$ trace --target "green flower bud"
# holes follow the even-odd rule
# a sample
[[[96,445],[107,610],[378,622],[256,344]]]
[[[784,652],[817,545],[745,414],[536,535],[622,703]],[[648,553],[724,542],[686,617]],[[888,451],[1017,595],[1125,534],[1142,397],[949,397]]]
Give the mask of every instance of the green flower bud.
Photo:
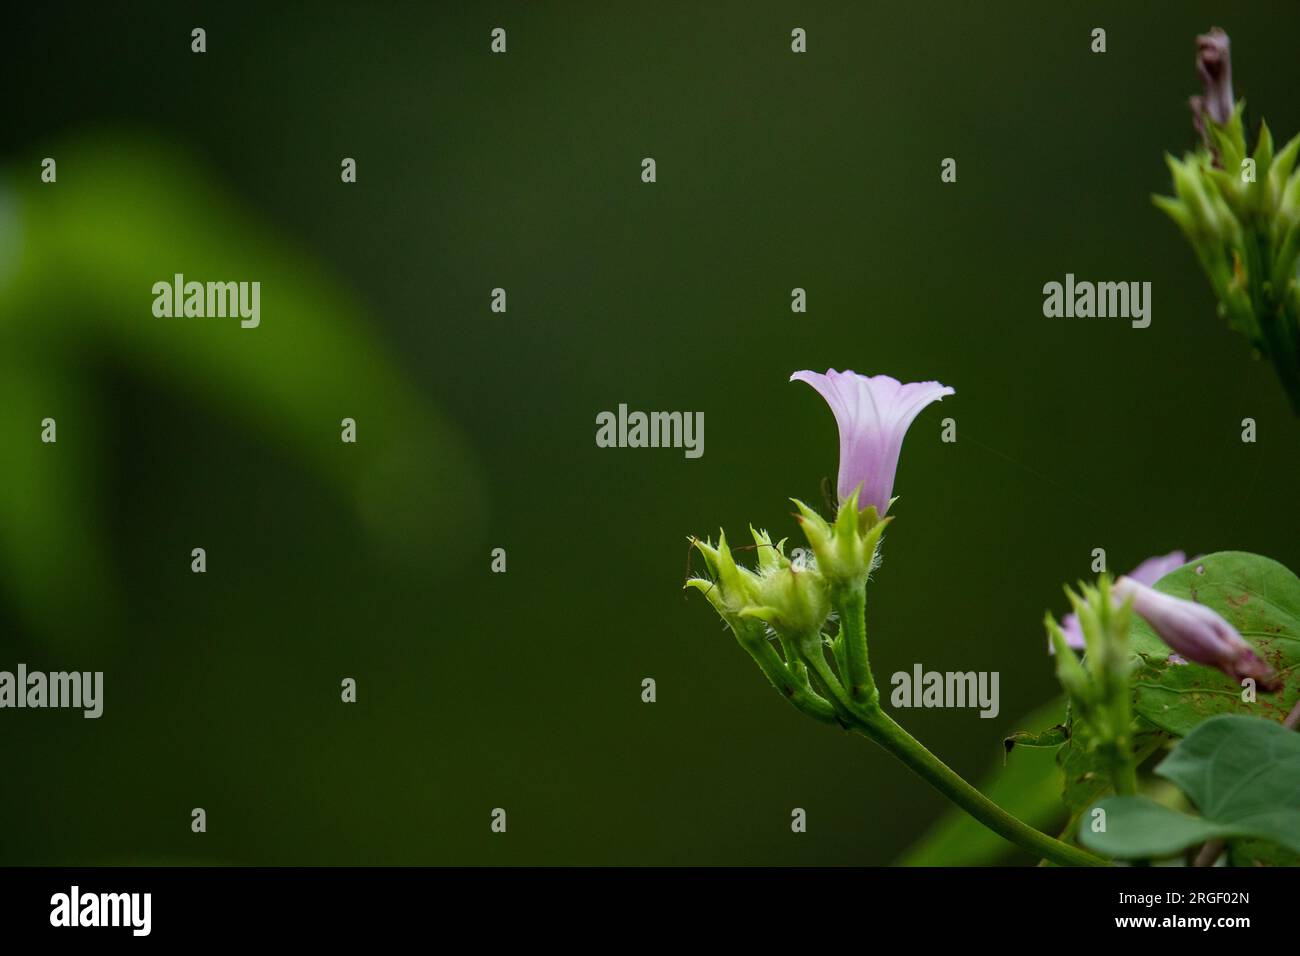
[[[766,639],[766,627],[771,627],[783,640],[799,643],[810,638],[820,640],[821,628],[829,616],[830,606],[827,583],[815,564],[797,565],[784,556],[784,541],[773,545],[767,533],[751,529],[759,556],[757,571],[752,571],[737,565],[723,533],[716,548],[710,542],[693,539],[693,544],[703,555],[714,580],[692,577],[685,585],[700,590],[742,640]]]
[[[1058,677],[1072,704],[1072,711],[1087,728],[1088,747],[1103,751],[1111,761],[1117,786],[1131,793],[1132,785],[1130,678],[1133,666],[1129,658],[1128,639],[1132,613],[1131,600],[1116,604],[1112,596],[1109,579],[1103,575],[1096,587],[1081,584],[1078,592],[1065,588],[1083,634],[1086,652],[1082,662],[1077,658],[1061,629],[1049,613],[1044,621],[1055,652]]]
[[[712,578],[694,577],[688,580],[684,586],[696,588],[703,594],[742,641],[761,636],[761,626],[741,615],[745,609],[755,606],[757,575],[736,565],[723,531],[716,547],[706,540],[691,538],[692,544],[703,556]]]
[[[1063,688],[1072,699],[1082,702],[1089,694],[1090,687],[1087,673],[1071,648],[1060,626],[1049,612],[1045,618],[1044,623],[1053,647],[1056,661],[1058,679]]]
[[[833,525],[800,501],[791,499],[799,511],[798,520],[817,561],[817,567],[832,587],[861,587],[877,562],[877,551],[881,536],[892,517],[881,518],[873,505],[859,512],[857,501],[859,494],[855,490],[841,505]]]
[[[830,601],[825,579],[815,567],[807,567],[801,570],[787,562],[786,566],[777,568],[760,575],[756,587],[756,605],[745,608],[740,613],[742,617],[759,619],[765,622],[784,638],[799,642],[810,638],[820,640],[821,630],[829,615]]]

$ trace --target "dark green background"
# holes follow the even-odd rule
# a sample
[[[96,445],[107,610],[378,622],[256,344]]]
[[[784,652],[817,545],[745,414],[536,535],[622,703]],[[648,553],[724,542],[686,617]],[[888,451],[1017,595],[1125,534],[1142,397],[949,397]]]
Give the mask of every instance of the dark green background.
[[[775,695],[699,595],[681,593],[688,533],[744,533],[747,521],[794,536],[787,495],[817,501],[838,454],[832,414],[790,371],[833,367],[950,383],[957,394],[921,416],[907,441],[895,489],[902,497],[869,598],[870,645],[879,678],[910,667],[1000,671],[1002,715],[987,721],[970,711],[904,711],[899,719],[958,770],[978,778],[998,757],[1002,735],[1056,690],[1040,619],[1103,546],[1116,572],[1163,551],[1255,550],[1300,567],[1295,498],[1300,432],[1268,367],[1222,325],[1189,247],[1148,199],[1169,184],[1161,152],[1189,147],[1194,35],[1217,23],[1232,33],[1237,90],[1283,139],[1299,129],[1296,4],[793,3],[184,5],[154,2],[7,12],[4,181],[36,181],[39,159],[89,130],[121,130],[182,149],[268,233],[304,252],[357,299],[400,370],[460,431],[487,499],[469,531],[418,538],[404,559],[373,546],[352,504],[284,448],[184,390],[101,359],[72,369],[97,390],[104,470],[96,479],[124,615],[104,619],[66,582],[78,633],[34,623],[4,591],[0,665],[106,670],[106,715],[1,711],[0,862],[861,864],[890,862],[942,812],[943,800],[871,744],[805,721]],[[706,454],[595,448],[594,415],[617,406],[704,411]],[[1153,324],[1043,318],[1041,287],[1065,276],[1153,282]],[[208,547],[208,575],[189,574],[189,548]],[[341,677],[359,679],[360,703],[339,703]],[[359,183],[339,183],[340,157],[358,159]],[[508,29],[508,55],[488,53],[492,27]],[[508,809],[509,834],[489,833],[491,808]],[[487,311],[493,286],[510,294],[505,317]],[[493,546],[509,550],[507,574],[488,573]],[[208,29],[208,53],[189,53],[191,27]],[[937,440],[943,415],[959,422],[955,446]],[[809,313],[790,314],[792,287],[808,289]],[[939,161],[958,158],[958,183],[940,184]],[[1091,27],[1108,29],[1108,53],[1089,52]],[[263,330],[221,333],[254,338],[278,320],[264,293]],[[209,833],[189,832],[193,806],[207,808]],[[808,810],[808,833],[790,833],[790,808]],[[793,26],[808,30],[808,54],[789,52]],[[639,182],[643,156],[658,160],[658,183]],[[1258,444],[1239,441],[1244,416],[1258,420]],[[323,432],[336,436],[337,407],[319,409]],[[640,703],[644,676],[658,681],[658,703]],[[36,441],[36,424],[2,442]],[[79,176],[61,161],[59,190]],[[454,516],[458,500],[428,503]]]

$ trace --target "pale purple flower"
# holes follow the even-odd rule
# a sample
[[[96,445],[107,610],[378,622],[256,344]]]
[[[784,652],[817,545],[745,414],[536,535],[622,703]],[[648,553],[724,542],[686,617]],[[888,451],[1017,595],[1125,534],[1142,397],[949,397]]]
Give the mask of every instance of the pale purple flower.
[[[1210,607],[1162,593],[1132,578],[1121,577],[1111,590],[1117,600],[1132,599],[1134,611],[1146,620],[1161,639],[1186,660],[1217,668],[1237,682],[1252,677],[1262,690],[1275,690],[1282,685],[1274,670],[1262,660],[1232,625]]]
[[[855,489],[859,490],[858,505],[861,511],[872,505],[883,515],[890,501],[899,457],[907,429],[923,408],[947,395],[955,394],[955,390],[934,381],[904,384],[887,375],[863,376],[848,370],[840,372],[830,368],[824,375],[810,371],[798,371],[791,376],[792,381],[803,381],[815,388],[827,402],[836,417],[840,438],[840,455],[837,491],[840,502],[847,500]]]
[[[1181,551],[1174,551],[1162,556],[1154,556],[1145,560],[1126,576],[1132,580],[1148,586],[1153,585],[1170,572],[1186,563],[1185,553]],[[1085,649],[1085,642],[1081,626],[1075,613],[1069,613],[1061,620],[1061,629],[1070,647],[1080,650]],[[1049,640],[1049,653],[1053,652],[1053,648]]]

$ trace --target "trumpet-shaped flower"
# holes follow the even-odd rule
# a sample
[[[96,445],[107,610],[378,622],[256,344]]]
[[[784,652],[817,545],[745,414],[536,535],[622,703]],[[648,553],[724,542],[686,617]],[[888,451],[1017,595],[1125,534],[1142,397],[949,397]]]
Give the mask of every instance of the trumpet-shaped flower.
[[[824,374],[805,370],[793,373],[791,380],[803,381],[815,388],[827,402],[836,418],[840,440],[840,455],[837,491],[842,504],[857,490],[859,509],[875,508],[878,515],[883,515],[889,506],[899,457],[906,432],[919,413],[929,404],[955,393],[954,389],[934,381],[903,384],[888,375],[865,376],[849,371],[839,372],[831,368]]]

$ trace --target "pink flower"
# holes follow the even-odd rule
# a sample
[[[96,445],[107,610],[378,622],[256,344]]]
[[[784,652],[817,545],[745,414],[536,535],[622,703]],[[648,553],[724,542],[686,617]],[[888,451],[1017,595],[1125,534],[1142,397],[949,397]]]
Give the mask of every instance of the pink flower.
[[[865,376],[849,371],[839,372],[830,368],[824,375],[810,371],[797,371],[790,379],[805,382],[817,390],[829,405],[837,421],[840,439],[840,457],[837,490],[841,504],[857,490],[859,510],[872,506],[883,516],[890,501],[899,457],[907,429],[919,413],[929,404],[955,393],[954,389],[933,381],[904,384],[887,375]]]
[[[1262,690],[1277,690],[1282,684],[1274,671],[1224,618],[1207,606],[1165,594],[1129,577],[1121,577],[1111,589],[1117,600],[1132,598],[1135,612],[1145,619],[1165,643],[1186,660],[1217,668],[1237,682],[1251,677]]]

